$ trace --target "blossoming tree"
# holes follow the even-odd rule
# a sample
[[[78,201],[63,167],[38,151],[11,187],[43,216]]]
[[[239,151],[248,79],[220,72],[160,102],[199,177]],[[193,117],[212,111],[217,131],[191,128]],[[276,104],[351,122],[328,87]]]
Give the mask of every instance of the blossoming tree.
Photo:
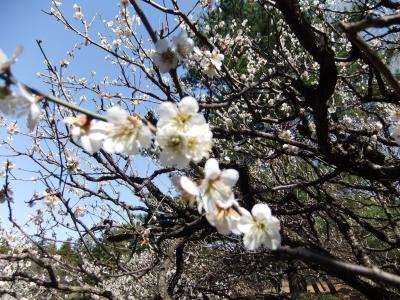
[[[400,298],[399,251],[399,157],[400,129],[398,107],[400,91],[397,69],[400,16],[400,4],[393,1],[251,0],[191,1],[122,0],[113,20],[99,20],[106,25],[106,32],[92,34],[91,29],[96,18],[86,15],[84,6],[73,4],[73,16],[64,15],[64,3],[52,0],[49,13],[83,41],[68,52],[69,58],[54,65],[39,42],[47,67],[47,73],[40,73],[53,92],[40,91],[19,81],[11,72],[21,52],[18,48],[11,59],[0,51],[0,111],[9,122],[8,134],[17,135],[15,120],[27,119],[27,133],[23,138],[32,141],[31,149],[20,150],[9,136],[2,140],[2,147],[34,164],[42,190],[21,199],[14,199],[13,186],[22,178],[11,157],[5,162],[0,202],[11,226],[0,230],[0,295],[20,299],[207,299],[279,298],[281,293],[313,290],[337,295],[341,286],[347,286],[357,298],[396,299]],[[98,82],[94,71],[91,80],[70,75],[68,67],[82,47],[92,47],[104,53],[116,72]],[[27,203],[31,210],[29,222],[21,224],[13,217],[21,202]],[[281,286],[289,282],[289,291]]]

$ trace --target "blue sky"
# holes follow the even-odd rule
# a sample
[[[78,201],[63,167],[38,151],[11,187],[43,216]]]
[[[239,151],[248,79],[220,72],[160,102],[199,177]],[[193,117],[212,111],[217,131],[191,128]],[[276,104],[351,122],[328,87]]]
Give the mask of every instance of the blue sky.
[[[46,52],[51,59],[58,60],[65,58],[66,52],[78,39],[74,34],[64,29],[62,24],[55,21],[53,17],[45,14],[42,10],[49,11],[50,7],[50,0],[1,0],[0,5],[0,46],[7,54],[11,55],[16,46],[23,46],[24,51],[18,64],[13,67],[13,74],[22,81],[36,86],[41,85],[41,79],[36,77],[36,72],[44,70],[43,59],[35,40],[42,40]],[[95,14],[95,10],[101,11],[104,18],[113,18],[113,12],[117,11],[117,1],[106,1],[84,0],[78,3],[82,3],[87,15]],[[94,59],[88,59],[85,63],[81,65],[82,72],[91,66],[96,66]],[[73,1],[65,1],[62,8],[72,15],[72,9]]]
[[[18,80],[48,93],[48,88],[36,74],[38,72],[46,73],[46,67],[43,62],[43,57],[37,45],[36,40],[40,40],[48,58],[56,64],[63,59],[69,59],[66,52],[72,49],[73,45],[83,40],[69,30],[65,30],[63,24],[57,22],[53,16],[46,15],[42,10],[49,11],[51,0],[0,0],[0,47],[9,57],[17,46],[22,46],[24,50],[17,64],[13,65],[13,74]],[[82,6],[86,18],[97,16],[97,23],[92,27],[91,36],[96,37],[96,31],[105,32],[105,28],[101,20],[111,20],[118,12],[118,1],[79,0],[81,1],[62,1],[61,10],[74,25],[81,26],[78,21],[72,19],[73,11],[72,7],[75,2]],[[90,78],[91,71],[96,70],[98,82],[105,75],[115,75],[115,71],[104,60],[105,54],[92,47],[85,47],[76,52],[75,59],[71,61],[68,71],[80,77]],[[15,215],[19,221],[25,220],[32,209],[28,208],[24,202],[30,199],[33,191],[41,190],[39,186],[28,181],[26,182],[12,182],[15,198]],[[142,5],[146,14],[151,16],[150,20],[155,28],[159,28],[162,21],[161,15]],[[35,166],[25,158],[12,158],[16,163],[16,173],[20,168],[35,171]],[[17,135],[15,139],[15,145],[22,150],[30,147],[30,140]],[[0,225],[7,227],[5,220],[7,213],[6,208],[3,204],[0,208],[0,217],[3,221]],[[149,166],[142,158],[136,158],[135,163],[144,170],[148,170]],[[4,162],[7,158],[0,148],[0,163]],[[165,187],[169,184],[166,179],[161,178],[158,183]],[[189,5],[196,1],[181,1],[184,5],[184,9],[188,9]],[[25,172],[24,176],[28,179],[36,175],[33,173]],[[6,131],[3,127],[0,131],[2,139],[6,135]],[[18,123],[23,133],[23,121]],[[143,36],[148,37],[144,31]],[[142,109],[147,110],[149,106]],[[2,186],[2,177],[0,182]]]

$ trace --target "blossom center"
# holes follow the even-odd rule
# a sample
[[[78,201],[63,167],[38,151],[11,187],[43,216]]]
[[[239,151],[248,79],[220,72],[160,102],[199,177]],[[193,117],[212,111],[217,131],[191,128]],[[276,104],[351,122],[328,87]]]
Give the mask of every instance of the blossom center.
[[[169,48],[168,50],[162,53],[161,52],[161,57],[164,62],[172,64],[175,58],[175,56],[174,52],[172,52]]]
[[[217,179],[210,180],[208,183],[205,193],[210,195],[211,198],[216,200],[225,202],[229,199],[232,193],[231,189],[220,180],[220,178],[215,178]]]
[[[168,146],[171,148],[175,149],[180,148],[180,147],[182,143],[182,138],[179,136],[176,136],[172,137],[169,141]]]
[[[137,129],[136,131],[135,125],[131,124],[133,123],[131,121],[130,123],[119,126],[115,126],[111,131],[110,135],[112,136],[112,139],[119,139],[128,138],[136,133]]]
[[[217,216],[217,220],[222,220],[227,217],[237,216],[237,212],[232,207],[226,208],[219,207],[217,204],[217,211],[218,209]]]
[[[177,122],[180,126],[184,126],[187,125],[191,118],[191,115],[189,114],[183,113],[179,113],[177,117]]]
[[[255,222],[256,226],[258,230],[264,232],[266,231],[266,227],[267,227],[265,223],[261,221],[256,219]]]

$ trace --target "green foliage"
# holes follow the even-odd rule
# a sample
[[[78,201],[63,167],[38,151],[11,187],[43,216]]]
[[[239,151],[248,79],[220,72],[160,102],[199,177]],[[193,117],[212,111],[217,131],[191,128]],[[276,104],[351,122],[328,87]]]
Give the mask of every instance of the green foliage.
[[[3,240],[0,240],[0,254],[7,254],[11,249],[7,241]]]
[[[76,292],[72,293],[71,293],[66,296],[66,299],[71,300],[88,300],[93,298],[88,294]]]
[[[79,253],[78,255],[77,249],[76,249],[71,245],[71,241],[68,241],[68,240],[64,242],[63,243],[59,249],[57,250],[57,254],[63,257],[63,259],[67,261],[69,263],[75,266],[79,264],[80,260]]]
[[[340,298],[336,296],[332,295],[316,294],[305,292],[303,293],[301,293],[296,296],[293,297],[293,299],[300,300],[339,300]]]
[[[211,39],[218,36],[224,37],[242,35],[250,38],[256,44],[252,45],[248,45],[248,49],[256,47],[261,54],[262,52],[266,57],[275,44],[278,36],[272,33],[276,31],[276,23],[279,19],[270,12],[267,12],[259,5],[246,0],[236,1],[238,0],[222,0],[217,8],[200,16],[199,27],[207,37]],[[237,50],[235,45],[227,45],[221,44],[217,38],[215,43],[222,51],[225,55],[224,64],[229,70],[234,70],[236,73],[246,75],[248,63],[248,58],[246,58],[246,48]],[[183,79],[194,84],[200,77],[196,68],[189,68]],[[197,41],[197,44],[201,45],[201,41]],[[229,47],[229,53],[226,51]]]

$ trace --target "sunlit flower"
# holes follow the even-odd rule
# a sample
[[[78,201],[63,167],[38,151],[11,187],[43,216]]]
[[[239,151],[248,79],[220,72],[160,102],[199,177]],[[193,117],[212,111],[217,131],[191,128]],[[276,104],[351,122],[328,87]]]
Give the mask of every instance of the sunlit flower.
[[[214,203],[213,208],[208,212],[205,215],[208,221],[212,226],[216,227],[217,231],[221,234],[228,234],[232,233],[237,234],[241,234],[237,227],[238,223],[240,220],[242,215],[245,214],[245,209],[239,206],[236,200],[231,199],[226,203],[224,207],[220,207],[218,204]]]
[[[15,123],[10,124],[7,128],[7,132],[11,135],[17,134],[19,131],[18,125]]]
[[[197,200],[198,190],[198,188],[188,177],[184,176],[173,176],[171,179],[176,191],[181,194],[181,198],[189,204],[189,206],[193,206]]]
[[[3,98],[0,98],[0,111],[5,114],[12,116],[16,118],[27,114],[27,126],[31,132],[33,131],[40,119],[41,110],[37,104],[38,98],[27,91],[25,87],[18,83],[17,85],[22,95],[11,94]]]
[[[198,103],[193,97],[185,97],[177,105],[173,103],[169,102],[162,103],[159,109],[160,117],[157,123],[157,130],[156,139],[162,150],[160,157],[161,164],[182,167],[187,166],[190,161],[199,162],[203,157],[208,157],[212,144],[212,133],[202,114],[198,113]]]
[[[60,202],[60,200],[58,196],[52,193],[47,193],[49,192],[44,191],[44,201],[47,206],[51,208],[52,208],[59,204]]]
[[[220,170],[217,160],[212,158],[207,161],[204,168],[205,178],[197,184],[192,181],[187,177],[183,176],[179,178],[179,186],[184,192],[187,197],[193,201],[193,198],[197,200],[199,212],[205,211],[205,215],[209,223],[216,227],[217,231],[222,234],[227,234],[231,233],[240,234],[241,232],[237,229],[237,225],[242,215],[246,213],[245,209],[241,208],[238,203],[234,198],[233,187],[237,182],[239,175],[237,171],[233,169]]]
[[[22,52],[22,47],[17,47],[15,50],[13,55],[11,59],[9,59],[3,51],[4,50],[0,49],[0,72],[7,70],[10,66],[10,65],[15,63],[18,59]]]
[[[198,112],[199,108],[197,101],[192,97],[187,96],[182,99],[177,105],[171,102],[165,102],[159,105],[159,112],[160,116],[156,126],[159,128],[165,126],[171,126],[175,127],[179,129],[187,130],[191,127],[197,125],[202,125],[206,123],[204,116]]]
[[[106,135],[103,145],[104,150],[110,153],[125,153],[129,155],[137,153],[140,148],[147,148],[151,145],[152,139],[152,134],[149,128],[143,124],[139,117],[130,116],[128,112],[119,107],[113,107],[108,110],[106,115],[109,122],[100,122],[100,127],[102,128]]]
[[[151,57],[154,63],[159,69],[161,73],[165,73],[171,71],[171,70],[176,68],[178,64],[178,58],[174,50],[169,47],[168,42],[164,39],[159,39],[155,44],[155,49],[156,51]]]
[[[119,48],[122,42],[122,40],[120,39],[114,39],[112,43],[114,47]]]
[[[6,189],[5,185],[1,190],[0,188],[0,204],[1,204],[7,201],[8,202],[13,202],[13,191],[8,186]]]
[[[243,240],[245,247],[249,250],[255,250],[263,246],[267,247],[268,249],[275,250],[280,247],[281,242],[280,227],[280,223],[278,219],[272,215],[269,206],[265,204],[255,204],[252,209],[251,214],[243,210],[241,218],[237,225],[237,229],[244,234]]]
[[[5,54],[1,48],[0,51],[0,69],[2,69],[2,70],[7,66],[8,62],[8,58]]]
[[[349,127],[350,126],[352,125],[353,121],[351,117],[349,116],[345,116],[344,118],[343,116],[342,123]]]
[[[11,161],[8,160],[3,163],[3,168],[7,170],[10,170],[14,168],[15,167],[15,163],[14,163]]]
[[[215,49],[211,52],[207,50],[203,52],[203,58],[200,63],[202,68],[203,69],[205,74],[212,78],[217,74],[217,71],[220,71],[222,66],[222,62],[224,59],[224,55],[220,53],[217,49]]]
[[[72,172],[73,171],[79,172],[81,170],[80,167],[80,163],[78,159],[78,157],[72,157],[70,156],[66,158],[66,167],[68,170]]]
[[[80,6],[76,4],[73,5],[74,11],[75,9],[74,15],[73,17],[77,20],[82,20],[84,15],[83,14]]]
[[[237,182],[239,177],[238,171],[231,169],[220,170],[219,165],[217,159],[211,158],[206,162],[204,170],[205,174],[205,177],[200,186],[201,194],[201,198],[199,202],[199,212],[204,208],[207,212],[213,209],[215,205],[222,208],[226,208],[232,206],[231,202],[234,197],[233,191],[232,189]]]
[[[75,212],[75,216],[78,217],[84,217],[87,211],[87,209],[82,207],[76,207]]]
[[[62,2],[53,0],[52,3],[56,6],[58,7],[62,5]]]
[[[237,182],[239,177],[238,171],[231,169],[220,170],[218,162],[216,159],[212,158],[206,161],[204,170],[205,178],[200,182],[199,186],[197,186],[187,178],[183,177],[181,180],[181,185],[184,190],[198,198],[198,206],[199,212],[205,211],[207,212],[211,212],[218,208],[230,208],[233,204],[234,198],[234,194],[232,189]]]
[[[202,124],[204,125],[194,126],[186,131],[180,130],[172,126],[165,126],[157,129],[156,139],[162,150],[160,154],[160,162],[164,165],[169,166],[186,167],[190,161],[199,162],[203,157],[208,157],[212,144],[212,134],[208,124]]]
[[[182,60],[186,59],[190,56],[193,51],[194,47],[194,43],[193,39],[189,38],[186,31],[181,31],[177,36],[173,37],[172,41],[175,47],[175,50],[177,54],[179,59]]]
[[[102,127],[103,126],[99,126],[99,122],[96,122],[90,119],[85,115],[80,115],[77,117],[68,117],[64,119],[64,122],[72,126],[71,134],[74,142],[77,143],[80,138],[83,147],[86,151],[92,154],[98,151],[101,147],[103,142],[106,137],[105,133]]]
[[[285,130],[281,132],[280,131],[279,136],[280,138],[286,140],[292,140],[293,138],[292,132],[289,130]]]

